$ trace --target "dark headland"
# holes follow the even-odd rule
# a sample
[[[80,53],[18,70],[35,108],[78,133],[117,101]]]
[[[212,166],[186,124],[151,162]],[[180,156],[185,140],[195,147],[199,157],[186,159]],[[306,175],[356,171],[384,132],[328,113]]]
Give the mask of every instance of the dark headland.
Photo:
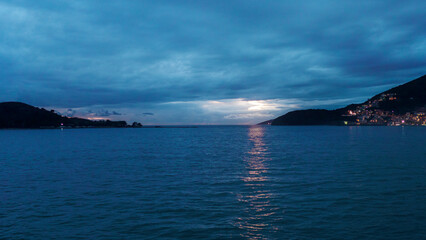
[[[20,102],[4,102],[0,104],[0,128],[18,128],[16,129],[25,128],[58,128],[62,127],[69,128],[114,128],[137,127],[142,127],[142,124],[136,122],[129,126],[125,121],[116,121],[104,120],[94,121],[86,119],[73,117],[68,117],[62,116],[54,112],[54,110],[49,111],[45,109],[36,107]]]
[[[377,125],[381,126],[390,125],[396,126],[401,125],[426,125],[426,74],[424,76],[376,95],[363,103],[359,104],[352,104],[345,107],[334,110],[316,109],[301,110],[293,111],[274,119],[260,123],[262,125],[266,124],[271,125]]]

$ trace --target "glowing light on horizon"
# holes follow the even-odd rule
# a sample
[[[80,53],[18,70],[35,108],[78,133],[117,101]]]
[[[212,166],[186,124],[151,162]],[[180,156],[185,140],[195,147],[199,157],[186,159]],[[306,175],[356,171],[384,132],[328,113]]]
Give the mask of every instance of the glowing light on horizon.
[[[111,120],[109,118],[97,117],[88,117],[85,119],[97,121],[102,120],[106,120],[104,121],[109,120]]]
[[[269,100],[248,100],[239,98],[237,99],[228,99],[216,100],[200,101],[198,102],[203,108],[214,111],[222,111],[222,112],[230,110],[253,111],[267,111],[265,110],[275,111],[280,110],[284,108],[295,108],[299,106],[291,102],[292,101],[286,100],[273,99]]]

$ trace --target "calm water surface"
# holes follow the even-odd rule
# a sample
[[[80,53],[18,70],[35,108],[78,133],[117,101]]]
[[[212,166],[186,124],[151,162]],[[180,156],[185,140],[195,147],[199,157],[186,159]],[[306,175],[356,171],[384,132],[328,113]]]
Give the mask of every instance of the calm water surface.
[[[166,128],[156,129],[94,129],[54,130],[0,130],[0,239],[238,239],[426,239],[426,127],[252,127],[239,126],[233,127]]]

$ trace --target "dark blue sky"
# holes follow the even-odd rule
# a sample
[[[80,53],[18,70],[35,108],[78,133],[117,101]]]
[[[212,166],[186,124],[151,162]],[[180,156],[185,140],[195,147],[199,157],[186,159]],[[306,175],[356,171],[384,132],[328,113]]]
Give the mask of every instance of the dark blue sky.
[[[276,117],[291,110],[316,107],[335,108],[354,102],[361,102],[381,91],[426,74],[426,1],[250,1],[177,1],[96,1],[82,0],[64,1],[24,0],[0,1],[0,101],[22,101],[33,105],[56,109],[61,113],[72,116],[134,120],[149,124],[235,124],[254,123]]]

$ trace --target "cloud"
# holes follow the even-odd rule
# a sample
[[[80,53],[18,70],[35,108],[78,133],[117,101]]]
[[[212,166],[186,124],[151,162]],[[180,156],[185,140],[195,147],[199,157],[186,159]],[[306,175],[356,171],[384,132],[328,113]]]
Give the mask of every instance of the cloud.
[[[345,105],[348,99],[362,100],[381,91],[425,74],[426,70],[426,36],[424,12],[425,1],[359,1],[353,2],[319,1],[242,1],[159,1],[106,2],[77,0],[72,2],[45,0],[35,1],[1,1],[0,6],[0,26],[2,33],[0,40],[0,101],[21,101],[38,106],[53,106],[57,108],[89,109],[93,108],[116,109],[125,118],[132,116],[131,112],[155,112],[156,121],[174,122],[177,114],[187,114],[180,119],[188,123],[217,121],[225,124],[223,116],[217,116],[211,101],[241,99],[271,104],[277,100],[297,102],[301,108],[319,106],[332,107]],[[275,115],[291,109],[273,105],[267,105]],[[232,103],[232,111],[245,111],[247,105]],[[170,115],[159,113],[173,102],[186,103],[173,105],[176,109],[169,109]],[[188,105],[194,106],[199,113],[188,112]],[[104,113],[105,117],[121,116],[112,112]],[[332,105],[311,105],[330,100]],[[220,106],[219,112],[223,113],[226,106]],[[203,108],[207,104],[211,110]]]
[[[112,117],[118,116],[122,116],[123,114],[113,110],[112,111],[99,108],[92,109],[82,108],[71,109],[71,108],[68,109],[64,109],[52,107],[48,107],[48,109],[54,109],[58,112],[57,113],[63,116],[70,117],[78,117],[92,119],[109,119]]]
[[[119,116],[123,115],[122,114],[115,111],[110,112],[109,110],[105,110],[101,109],[94,113],[94,116],[102,117],[115,116],[113,115]]]
[[[74,110],[72,109],[68,109],[64,112],[62,113],[58,112],[62,115],[68,117],[74,117],[77,112]]]
[[[274,115],[273,114],[255,113],[250,113],[248,114],[230,114],[223,117],[226,119],[246,119],[244,120],[251,119],[249,120],[256,118],[262,118],[264,119],[273,118]]]

